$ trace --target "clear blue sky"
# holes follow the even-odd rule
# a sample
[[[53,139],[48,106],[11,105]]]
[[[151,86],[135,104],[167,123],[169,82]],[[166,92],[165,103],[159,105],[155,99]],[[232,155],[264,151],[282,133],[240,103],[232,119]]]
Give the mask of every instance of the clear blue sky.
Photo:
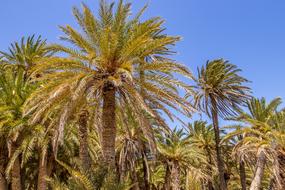
[[[229,60],[243,70],[243,75],[247,78],[252,81],[251,86],[255,96],[259,97],[263,96],[269,99],[279,96],[285,99],[285,18],[285,0],[175,0],[132,0],[133,4],[134,12],[144,5],[145,3],[149,2],[149,7],[144,17],[161,16],[166,20],[167,34],[178,35],[183,37],[182,41],[178,43],[175,49],[178,53],[174,59],[187,65],[195,74],[197,66],[205,63],[207,59],[223,58]],[[1,20],[0,35],[0,49],[5,50],[10,43],[21,38],[24,35],[39,34],[46,38],[51,42],[56,42],[61,33],[56,26],[67,24],[75,25],[71,10],[72,6],[80,6],[81,1],[75,0],[1,0],[1,7],[0,16]],[[98,0],[85,0],[84,2],[93,10],[98,9]]]

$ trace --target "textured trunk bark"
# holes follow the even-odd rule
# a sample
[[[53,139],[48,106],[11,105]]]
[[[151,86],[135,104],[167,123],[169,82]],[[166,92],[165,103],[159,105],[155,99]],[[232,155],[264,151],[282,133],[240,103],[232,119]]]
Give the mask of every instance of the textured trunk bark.
[[[103,101],[102,126],[102,149],[103,153],[104,161],[107,165],[108,168],[115,168],[115,146],[116,132],[116,128],[115,123],[116,125],[115,111],[116,107],[115,96],[116,92],[113,86],[109,87],[104,87],[103,97]]]
[[[277,156],[278,163],[280,168],[279,177],[280,175],[280,184],[284,190],[285,188],[285,173],[283,172],[285,169],[285,155],[281,153]]]
[[[210,190],[214,190],[213,184],[211,180],[207,180],[207,189]]]
[[[3,190],[7,190],[7,182],[5,178],[5,174],[3,173],[6,173],[2,171],[5,171],[2,169],[4,169],[1,165],[0,167],[0,189]]]
[[[257,159],[256,167],[254,177],[251,184],[250,189],[251,190],[260,190],[261,188],[261,184],[264,173],[264,170],[266,162],[266,157],[264,152],[262,151],[258,154]]]
[[[91,166],[90,155],[89,157],[88,146],[88,120],[89,114],[87,110],[82,110],[79,116],[79,144],[80,142],[79,151],[79,155],[83,171],[85,172],[89,170]]]
[[[173,161],[172,165],[171,174],[171,179],[172,183],[171,181],[172,190],[179,190],[180,188],[180,170],[179,163],[177,161]]]
[[[246,176],[245,165],[243,161],[240,161],[239,166],[240,180],[241,182],[242,190],[246,190]]]
[[[22,188],[21,179],[21,175],[20,160],[18,156],[15,160],[14,164],[11,171],[12,178],[11,187],[12,190],[21,190]],[[13,155],[16,150],[16,147],[15,142],[12,142],[11,147],[11,155]]]
[[[143,163],[143,169],[144,185],[144,189],[146,190],[150,190],[149,177],[149,170],[147,160],[145,152],[143,155],[142,153]]]
[[[207,151],[208,157],[208,161],[209,165],[208,168],[209,172],[209,176],[212,176],[212,169],[211,167],[213,163],[212,160],[211,152],[208,146],[206,150]],[[207,179],[207,189],[210,190],[214,190],[212,181],[212,177],[211,179]]]
[[[48,177],[52,175],[55,165],[55,161],[54,154],[51,152],[50,152],[48,157],[47,168],[47,175]]]
[[[245,163],[241,160],[239,163],[239,172],[241,185],[242,189],[240,190],[246,190],[246,176]],[[240,136],[239,134],[238,139],[240,142],[243,138],[243,136],[241,135]]]
[[[47,184],[46,180],[47,174],[47,155],[48,157],[47,153],[45,154],[44,155],[42,150],[39,150],[39,169],[38,178],[37,189],[40,190],[46,190],[47,188]]]
[[[7,151],[5,146],[1,147],[0,148],[0,190],[6,190],[8,189],[7,184],[7,182],[5,176],[5,172],[7,155]]]
[[[218,115],[216,111],[213,110],[216,108],[216,104],[212,102],[213,109],[211,110],[212,114],[212,117],[215,134],[215,146],[217,159],[217,163],[219,175],[220,189],[223,190],[227,190],[227,186],[224,176],[225,178],[224,165],[224,161],[222,157],[222,154],[220,146],[220,135],[218,119]]]
[[[140,190],[138,176],[136,170],[135,172],[135,168],[134,167],[130,173],[130,176],[133,186],[131,189],[132,190]]]
[[[170,190],[171,188],[171,172],[170,168],[169,163],[167,163],[165,176],[164,183],[164,188],[162,189],[166,190]]]

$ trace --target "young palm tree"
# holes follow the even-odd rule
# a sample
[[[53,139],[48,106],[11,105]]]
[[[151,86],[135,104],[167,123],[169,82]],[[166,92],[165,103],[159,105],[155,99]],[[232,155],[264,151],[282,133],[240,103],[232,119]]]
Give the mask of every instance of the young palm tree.
[[[239,75],[240,69],[226,61],[220,59],[216,60],[207,62],[206,66],[198,70],[198,77],[196,80],[197,95],[196,93],[195,99],[198,104],[199,108],[202,110],[212,119],[215,132],[215,146],[217,159],[217,163],[219,174],[220,185],[222,190],[228,189],[224,177],[224,163],[221,150],[220,143],[220,135],[218,118],[219,116],[223,118],[234,115],[241,105],[243,105],[249,97],[249,88],[242,84],[248,81]]]
[[[176,89],[177,85],[185,88],[189,87],[173,77],[171,73],[176,72],[191,77],[190,73],[185,67],[163,57],[170,54],[169,46],[174,44],[179,38],[162,34],[163,29],[162,25],[164,21],[159,18],[153,18],[140,23],[139,19],[144,10],[140,11],[136,16],[130,19],[130,8],[131,4],[124,4],[122,0],[118,4],[116,11],[114,11],[114,3],[109,4],[104,1],[101,1],[98,19],[91,13],[90,9],[83,5],[83,13],[75,8],[74,14],[83,32],[77,31],[68,25],[61,28],[65,35],[62,39],[72,43],[74,47],[68,47],[60,45],[53,45],[49,48],[52,50],[66,53],[69,57],[65,58],[56,57],[40,60],[38,65],[33,68],[34,74],[43,72],[47,74],[41,79],[46,81],[42,88],[43,93],[39,93],[31,99],[32,110],[38,112],[42,112],[55,102],[59,100],[71,92],[74,101],[65,103],[67,109],[73,106],[73,103],[77,102],[78,98],[84,95],[95,100],[93,103],[98,108],[97,112],[101,113],[102,128],[101,139],[104,161],[109,167],[114,167],[115,163],[115,154],[116,120],[115,113],[118,101],[124,102],[144,120],[145,113],[160,119],[159,115],[148,107],[138,92],[142,86],[152,99],[151,103],[155,103],[156,108],[168,112],[167,106],[169,106],[182,111],[183,113],[188,114],[192,111],[191,104],[180,97]],[[138,65],[143,65],[140,69],[144,70],[148,78],[142,84],[138,78]],[[144,57],[153,57],[152,63],[144,63]],[[62,115],[62,121],[69,117],[66,110]],[[58,133],[63,133],[63,126],[61,122],[58,129]],[[40,94],[46,97],[48,93],[48,99],[40,98]]]
[[[279,168],[280,184],[283,187],[285,187],[285,156],[284,152],[285,148],[285,114],[284,109],[280,111],[273,117],[271,126],[273,126],[274,132],[274,139],[276,142],[276,146],[275,148],[277,152],[276,156],[277,158],[277,163]]]
[[[37,60],[44,57],[49,57],[54,53],[47,49],[46,42],[46,40],[43,40],[40,35],[36,38],[35,39],[35,35],[33,35],[26,38],[22,37],[20,42],[16,42],[11,44],[9,48],[8,52],[6,52],[0,51],[0,57],[3,57],[4,60],[10,64],[16,65],[23,68],[25,71],[24,76],[24,80],[28,80],[29,72],[29,71],[33,65],[34,66]]]
[[[158,143],[158,149],[162,156],[164,157],[166,164],[165,184],[164,189],[169,190],[171,189],[176,190],[180,190],[180,179],[181,169],[184,165],[185,168],[191,168],[191,169],[195,168],[196,164],[205,161],[203,154],[198,149],[191,145],[188,137],[182,130],[178,130],[174,129],[174,131],[169,134],[166,134],[165,138],[163,137],[162,141]]]
[[[189,130],[189,139],[192,145],[203,151],[203,153],[207,158],[207,164],[206,168],[203,169],[207,171],[208,176],[207,183],[208,190],[212,190],[214,189],[213,182],[213,176],[214,172],[213,170],[213,166],[215,163],[215,158],[214,160],[215,152],[212,151],[215,149],[215,134],[212,126],[211,125],[207,126],[207,123],[204,121],[195,121],[193,124],[189,124],[188,128]]]
[[[119,113],[117,114],[118,128],[118,133],[116,151],[119,159],[118,164],[120,175],[121,182],[125,181],[128,173],[131,178],[132,182],[134,185],[133,189],[144,189],[149,190],[150,186],[149,182],[150,176],[149,165],[147,155],[151,149],[148,142],[148,136],[145,136],[141,129],[140,125],[134,114],[126,106],[123,110],[118,109]],[[143,173],[142,178],[139,174],[138,168],[141,168]]]
[[[246,190],[247,186],[246,179],[246,168],[245,161],[234,155],[234,159],[233,160],[237,161],[239,165],[238,170],[239,168],[239,175],[241,188],[242,190]],[[228,140],[232,141],[233,146],[234,146],[239,142],[243,140],[243,136],[242,134],[235,136],[231,139],[228,138],[228,136],[231,136],[231,133],[230,133],[226,135],[223,140],[224,142],[226,139],[230,139]],[[236,131],[240,131],[244,126],[235,124],[237,125],[232,125],[224,127],[227,129]],[[229,150],[232,151],[232,150],[233,149]]]

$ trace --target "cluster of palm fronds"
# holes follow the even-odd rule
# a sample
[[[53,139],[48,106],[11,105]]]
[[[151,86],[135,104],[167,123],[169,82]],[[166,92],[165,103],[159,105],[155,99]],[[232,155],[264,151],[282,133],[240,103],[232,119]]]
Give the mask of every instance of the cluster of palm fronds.
[[[246,86],[247,80],[240,76],[240,70],[234,65],[222,59],[210,61],[200,68],[196,77],[184,66],[171,59],[170,55],[174,53],[171,48],[180,38],[164,34],[163,19],[156,17],[142,21],[140,18],[146,8],[145,6],[137,15],[131,15],[131,5],[120,0],[117,4],[101,1],[97,17],[84,3],[81,10],[74,7],[73,12],[81,30],[76,30],[68,25],[60,27],[64,34],[61,38],[66,44],[50,44],[38,37],[32,36],[13,43],[7,52],[0,52],[0,190],[54,189],[59,190],[92,190],[99,189],[114,190],[118,189],[147,190],[232,190],[285,189],[285,111],[279,108],[281,101],[279,97],[266,104],[265,98],[259,99],[250,97],[250,89]],[[191,119],[194,113],[204,113],[211,123],[201,120],[189,123],[179,117]],[[219,119],[230,120],[234,125],[219,127]],[[166,119],[176,122],[178,127],[174,129],[168,126]]]

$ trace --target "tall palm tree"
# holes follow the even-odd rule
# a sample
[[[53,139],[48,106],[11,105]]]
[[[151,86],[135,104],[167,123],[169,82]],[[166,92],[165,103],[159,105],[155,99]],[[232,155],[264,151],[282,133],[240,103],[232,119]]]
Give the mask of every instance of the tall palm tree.
[[[0,105],[1,115],[1,139],[5,139],[5,143],[6,144],[2,145],[8,147],[10,159],[15,152],[20,142],[20,137],[19,139],[20,132],[23,128],[25,122],[21,117],[21,107],[30,90],[28,86],[24,83],[22,79],[23,75],[23,72],[18,72],[14,66],[7,65],[1,65],[0,76],[0,97],[1,101]],[[15,158],[11,173],[12,179],[12,189],[14,190],[18,189],[21,190],[22,187],[21,184],[20,161],[18,157]]]
[[[5,170],[7,163],[8,152],[7,148],[8,148],[6,145],[5,138],[1,138],[0,143],[0,189],[2,189],[7,190],[8,186],[7,185],[7,181],[5,175]],[[0,121],[6,120],[10,120],[9,119],[11,116],[8,110],[8,114],[6,111],[7,114],[3,114],[3,110],[2,109],[6,110],[6,106],[2,107],[1,105],[0,109],[1,117],[0,116]],[[0,59],[0,64],[3,64],[1,57]],[[0,128],[2,128],[3,122],[1,122]],[[1,137],[3,135],[1,134],[0,134]]]
[[[11,44],[8,52],[0,52],[0,57],[2,57],[4,63],[1,66],[1,92],[2,106],[6,106],[10,109],[13,116],[13,123],[17,125],[15,127],[18,129],[14,131],[21,132],[17,130],[22,130],[24,125],[21,121],[25,121],[26,119],[23,120],[22,107],[24,103],[30,94],[35,88],[36,84],[30,83],[29,72],[31,68],[36,62],[39,59],[45,57],[49,57],[53,54],[50,50],[46,49],[46,41],[42,40],[40,36],[36,39],[34,35],[27,38],[22,38],[20,43],[16,42]],[[21,189],[20,184],[21,179],[19,159],[17,157],[14,162],[15,166],[12,170],[12,189]],[[11,142],[11,156],[14,153],[19,145],[19,135],[14,133]],[[44,175],[39,175],[39,182],[44,184]],[[7,128],[11,127],[14,125],[10,126],[4,126]]]
[[[74,14],[83,32],[77,31],[68,25],[61,28],[65,35],[62,39],[74,45],[73,47],[68,47],[60,45],[53,45],[49,48],[52,50],[66,53],[69,57],[65,58],[56,57],[40,60],[38,65],[34,68],[33,73],[46,73],[45,77],[40,79],[47,81],[42,88],[42,92],[33,97],[30,104],[38,106],[32,108],[34,111],[41,112],[49,108],[52,103],[57,101],[68,94],[66,93],[72,89],[73,102],[66,102],[67,109],[73,106],[73,103],[77,102],[78,98],[84,95],[95,100],[93,103],[101,114],[102,128],[101,139],[104,161],[108,167],[114,167],[115,163],[115,154],[116,120],[115,113],[118,102],[121,101],[129,105],[139,116],[142,121],[146,113],[160,120],[159,115],[148,107],[139,93],[140,87],[144,88],[147,93],[152,96],[152,101],[148,101],[154,103],[158,109],[168,112],[167,106],[175,108],[188,115],[193,111],[191,104],[181,97],[176,89],[177,85],[186,88],[190,87],[173,77],[173,72],[182,74],[191,78],[191,73],[183,66],[163,57],[172,53],[169,49],[169,46],[174,44],[179,38],[163,34],[163,20],[156,17],[142,22],[138,21],[145,8],[132,18],[130,18],[130,8],[131,4],[124,4],[122,0],[118,4],[116,11],[114,11],[114,3],[109,4],[101,0],[98,19],[95,17],[87,6],[83,5],[83,13],[74,7]],[[142,84],[138,79],[138,65],[142,64],[147,78]],[[153,57],[152,63],[144,63],[144,57]],[[64,125],[60,122],[57,133],[62,134]],[[68,111],[62,113],[62,121],[68,119]],[[40,94],[47,95],[50,97],[46,99],[40,98]]]
[[[234,65],[222,59],[217,59],[219,60],[208,61],[206,65],[201,67],[201,69],[198,69],[198,77],[196,80],[196,85],[197,93],[195,99],[198,104],[199,108],[202,110],[212,119],[215,132],[215,146],[217,159],[217,163],[219,174],[220,185],[222,190],[228,189],[224,177],[224,163],[221,150],[220,143],[220,134],[218,116],[224,118],[230,116],[235,115],[237,110],[243,105],[249,97],[249,88],[242,84],[248,81],[239,75],[240,70]]]
[[[281,99],[277,98],[268,103],[266,102],[265,98],[258,99],[253,97],[251,101],[247,102],[247,106],[249,111],[248,113],[244,112],[243,111],[237,119],[243,122],[249,126],[245,127],[228,134],[228,137],[231,137],[235,135],[243,135],[243,139],[240,140],[236,145],[234,151],[239,157],[243,157],[248,158],[249,161],[252,161],[252,158],[257,158],[253,161],[255,161],[255,169],[253,178],[250,186],[250,190],[257,190],[261,188],[262,182],[266,167],[266,162],[269,160],[276,160],[275,166],[278,162],[276,156],[276,149],[278,146],[278,142],[274,139],[279,136],[278,133],[274,132],[272,124],[274,118],[277,112],[277,108],[281,103]],[[279,182],[280,177],[278,172],[274,172],[277,180]],[[278,169],[273,166],[273,170]]]

